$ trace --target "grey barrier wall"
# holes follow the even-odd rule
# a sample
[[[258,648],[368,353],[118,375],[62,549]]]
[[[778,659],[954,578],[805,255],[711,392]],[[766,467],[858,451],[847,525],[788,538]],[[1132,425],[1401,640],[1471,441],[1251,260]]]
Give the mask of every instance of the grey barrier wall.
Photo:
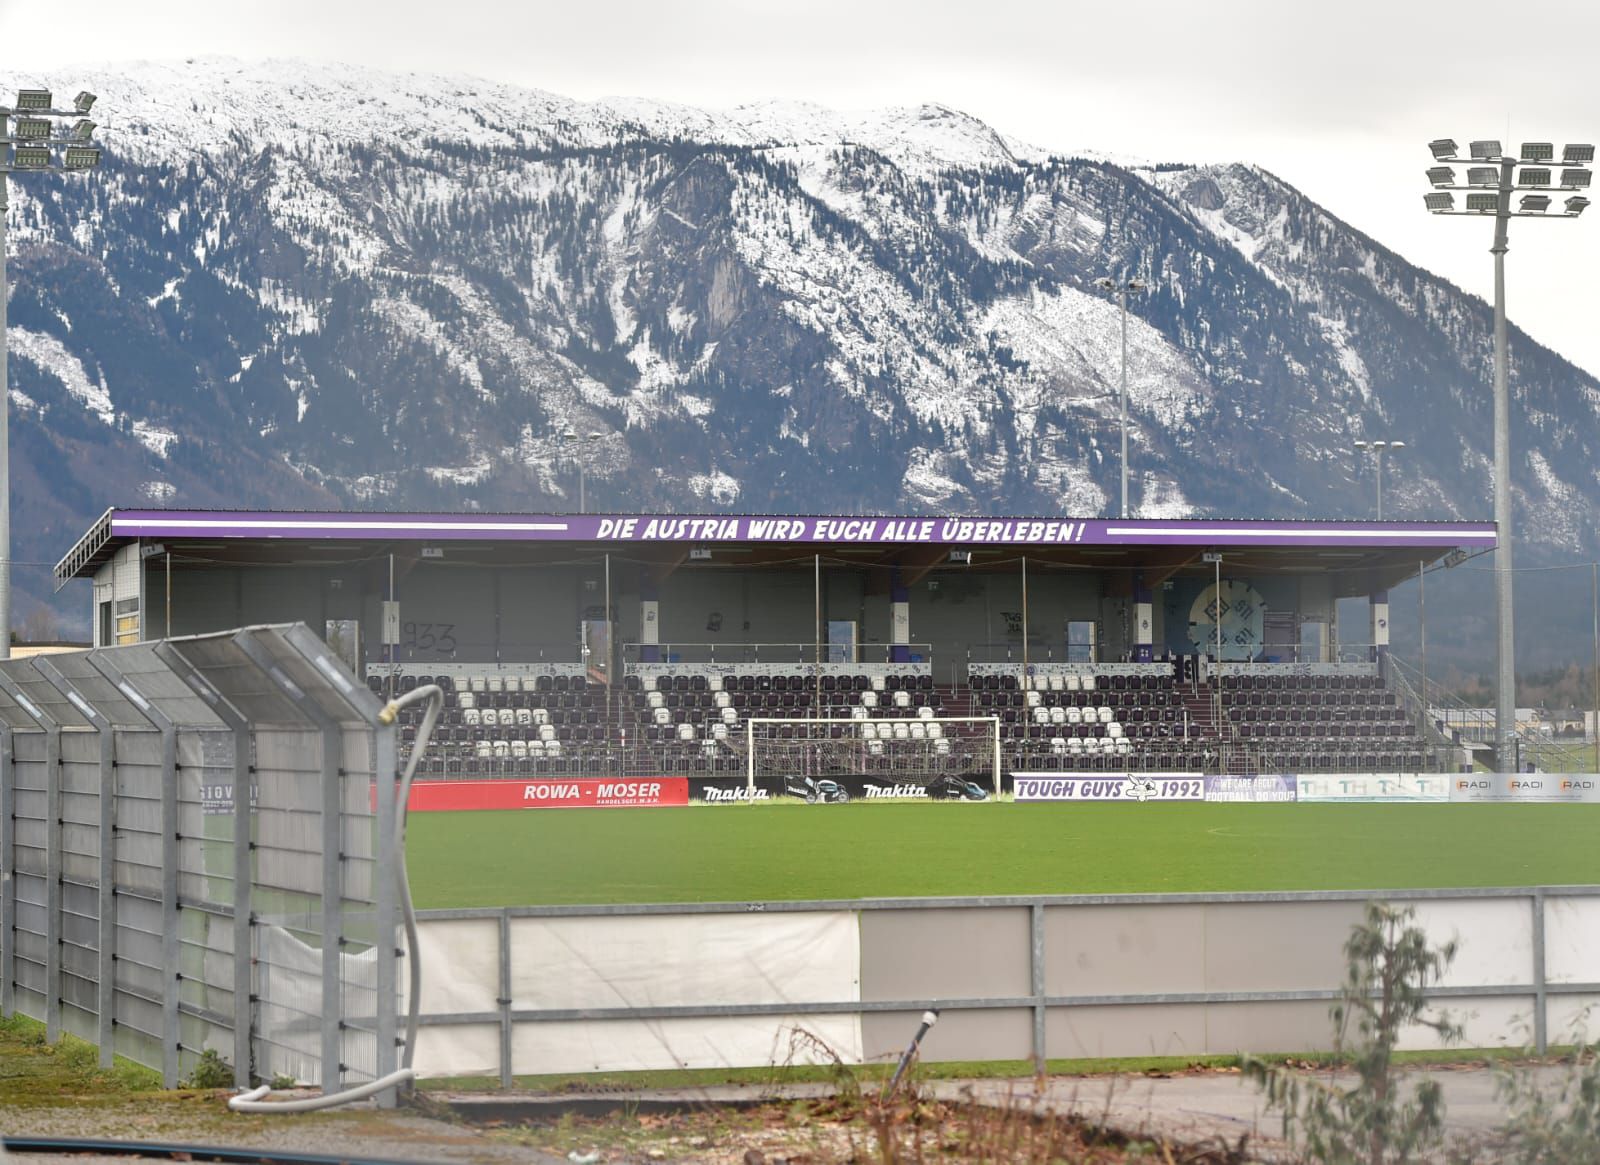
[[[395,731],[378,723],[379,703],[302,624],[4,662],[0,670],[0,1012],[43,1020],[52,1041],[65,1031],[96,1044],[105,1066],[115,1053],[159,1070],[171,1087],[209,1050],[233,1065],[237,1084],[284,1075],[329,1089],[392,1072],[396,1058],[396,885],[394,816]]]
[[[425,1075],[513,1075],[679,1067],[760,1066],[814,1053],[811,1035],[848,1063],[898,1056],[926,1008],[942,1011],[922,1050],[929,1060],[1029,1060],[1317,1051],[1331,1046],[1329,1010],[1346,972],[1342,947],[1370,899],[1410,905],[1432,942],[1458,941],[1458,958],[1429,995],[1463,1024],[1469,1048],[1562,1042],[1600,996],[1600,886],[1525,889],[881,900],[703,905],[519,908],[422,912],[420,946],[426,986],[416,1067]],[[1424,1028],[1407,1035],[1409,1047],[1432,1047],[1433,1034]]]

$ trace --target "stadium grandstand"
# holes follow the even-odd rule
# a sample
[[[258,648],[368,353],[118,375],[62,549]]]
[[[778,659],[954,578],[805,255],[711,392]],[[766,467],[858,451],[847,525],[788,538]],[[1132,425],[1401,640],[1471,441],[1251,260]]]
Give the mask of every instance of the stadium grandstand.
[[[95,645],[206,633],[253,624],[301,621],[321,632],[354,672],[380,693],[439,683],[448,705],[421,771],[432,778],[680,774],[716,779],[854,776],[927,782],[942,776],[987,781],[991,771],[1259,773],[1440,770],[1460,757],[1388,660],[1390,588],[1432,563],[1494,548],[1493,524],[1027,518],[289,513],[109,509],[55,567],[58,585],[92,579]],[[1370,613],[1358,635],[1341,634],[1335,605],[1364,596]]]

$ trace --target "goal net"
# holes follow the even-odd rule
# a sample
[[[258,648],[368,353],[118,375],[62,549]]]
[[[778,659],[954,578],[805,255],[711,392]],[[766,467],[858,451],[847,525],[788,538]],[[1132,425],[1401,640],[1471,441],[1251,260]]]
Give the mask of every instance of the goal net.
[[[925,717],[915,718],[753,718],[746,721],[747,783],[753,793],[758,780],[851,780],[921,786],[932,794],[956,781],[976,782],[993,796],[1000,792],[1001,764],[999,719],[995,717]]]

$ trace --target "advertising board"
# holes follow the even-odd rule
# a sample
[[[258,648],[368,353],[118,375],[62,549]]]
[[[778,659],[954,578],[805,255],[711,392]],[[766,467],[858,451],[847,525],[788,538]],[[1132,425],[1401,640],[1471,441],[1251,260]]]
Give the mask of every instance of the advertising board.
[[[1212,802],[1266,803],[1271,802],[1294,802],[1297,798],[1297,778],[1292,775],[1273,774],[1252,777],[1236,776],[1209,776],[1205,778],[1205,801]]]
[[[1205,780],[1201,774],[1176,773],[1073,775],[1018,772],[1013,775],[1015,801],[1019,802],[1106,801],[1200,801],[1205,799]]]
[[[441,781],[417,782],[412,786],[408,809],[412,812],[474,810],[668,806],[682,806],[688,803],[688,780],[682,777],[652,777],[636,779],[592,779],[538,778],[471,781]]]
[[[1333,774],[1300,774],[1297,779],[1297,798],[1303,802],[1346,801],[1384,801],[1441,802],[1451,799],[1451,776],[1443,774],[1389,773],[1337,773]]]
[[[1499,803],[1600,803],[1600,774],[1528,773],[1524,774],[1476,773],[1456,775],[1450,778],[1450,800],[1458,802]]]
[[[757,778],[753,789],[742,778],[690,778],[689,797],[692,802],[716,805],[767,802],[780,798],[825,804],[855,801],[954,801],[983,802],[991,799],[992,788],[970,775],[942,774],[927,781],[897,781],[891,778],[864,777],[858,774],[837,774],[832,777],[812,777],[800,775]]]

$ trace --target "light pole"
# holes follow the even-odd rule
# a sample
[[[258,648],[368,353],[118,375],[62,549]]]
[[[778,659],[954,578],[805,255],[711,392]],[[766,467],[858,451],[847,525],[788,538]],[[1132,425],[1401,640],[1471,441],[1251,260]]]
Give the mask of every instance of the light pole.
[[[86,117],[97,98],[89,92],[79,92],[71,109],[56,109],[50,90],[21,89],[14,107],[0,106],[0,659],[10,658],[11,620],[11,546],[9,476],[9,387],[7,357],[7,298],[5,262],[9,175],[19,172],[53,172],[89,170],[98,165],[102,151],[90,143],[96,125]],[[59,125],[59,119],[76,119],[70,127]]]
[[[1459,158],[1457,142],[1439,138],[1428,145],[1436,163],[1468,163],[1466,184],[1458,184],[1453,164],[1432,165],[1425,174],[1435,191],[1425,195],[1425,209],[1437,215],[1493,216],[1495,224],[1491,252],[1494,256],[1494,515],[1497,531],[1495,578],[1497,624],[1496,761],[1498,772],[1515,769],[1515,672],[1512,555],[1513,527],[1509,425],[1508,360],[1504,273],[1508,226],[1510,218],[1577,218],[1590,203],[1579,191],[1590,186],[1591,172],[1582,166],[1594,162],[1593,144],[1566,144],[1558,183],[1554,180],[1553,143],[1523,142],[1516,158],[1504,154],[1499,140],[1470,142],[1470,158]],[[1550,214],[1552,188],[1566,192],[1562,212]],[[1465,210],[1456,210],[1454,190],[1466,192]],[[1512,194],[1521,192],[1517,210],[1511,208]]]
[[[1354,448],[1360,451],[1369,451],[1374,455],[1376,468],[1376,518],[1380,523],[1383,519],[1383,458],[1386,450],[1393,451],[1405,448],[1405,442],[1377,440],[1373,441],[1357,440],[1353,442]]]
[[[573,430],[568,430],[559,435],[565,449],[570,442],[576,451],[576,457],[579,473],[579,492],[580,514],[586,514],[586,464],[589,446],[603,438],[603,434],[598,432],[590,432],[585,435],[584,443],[578,444],[578,435]]]
[[[1127,293],[1145,290],[1148,285],[1136,278],[1126,279],[1119,282],[1104,277],[1096,280],[1096,285],[1103,290],[1117,293],[1121,317],[1121,375],[1120,398],[1121,428],[1121,498],[1120,517],[1125,519],[1129,516],[1128,493],[1129,460],[1128,445],[1127,388]]]

